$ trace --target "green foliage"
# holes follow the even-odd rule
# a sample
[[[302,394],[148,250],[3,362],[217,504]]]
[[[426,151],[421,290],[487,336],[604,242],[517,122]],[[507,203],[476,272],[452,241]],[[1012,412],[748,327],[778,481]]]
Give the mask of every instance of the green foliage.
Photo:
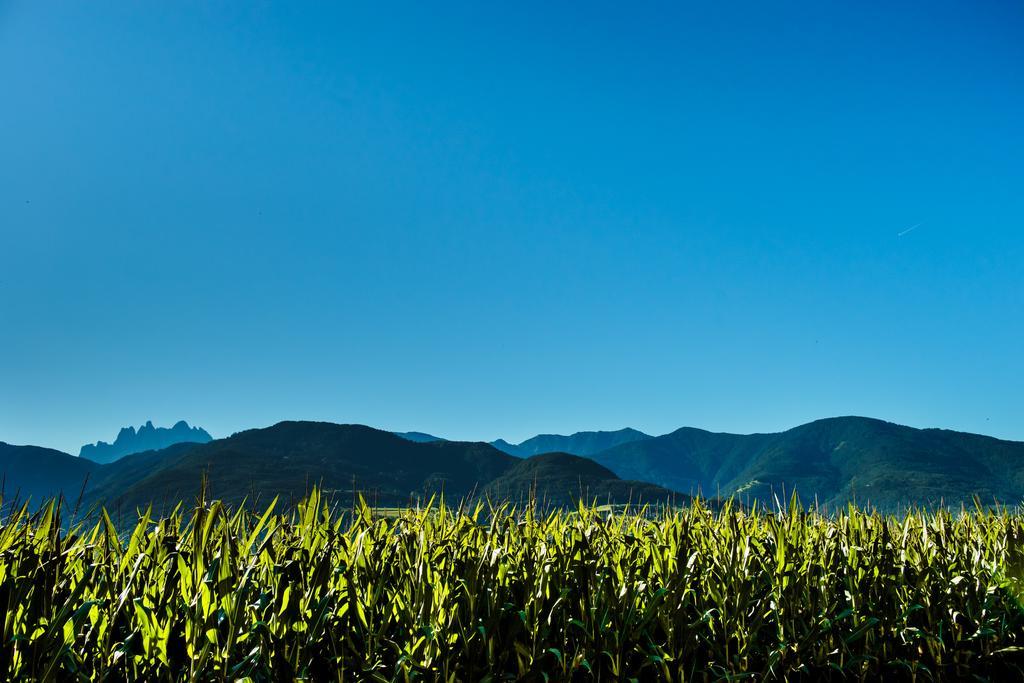
[[[1022,679],[1024,619],[1017,598],[1024,559],[1024,516],[983,510],[881,516],[850,507],[829,518],[792,504],[786,510],[745,510],[728,503],[714,511],[699,501],[682,511],[608,513],[585,507],[542,515],[534,509],[429,507],[380,517],[363,504],[344,514],[332,513],[315,492],[288,515],[230,510],[217,501],[155,520],[147,510],[132,529],[120,533],[108,516],[64,532],[59,507],[52,504],[34,515],[17,510],[0,525],[0,603],[4,608],[0,662],[4,680],[461,680],[869,680]]]

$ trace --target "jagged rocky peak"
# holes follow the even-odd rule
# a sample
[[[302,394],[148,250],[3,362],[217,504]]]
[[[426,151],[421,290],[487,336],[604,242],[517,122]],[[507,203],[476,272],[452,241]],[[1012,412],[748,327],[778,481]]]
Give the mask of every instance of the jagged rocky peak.
[[[121,429],[113,443],[101,441],[83,446],[79,455],[95,462],[104,463],[112,462],[130,454],[151,450],[157,450],[181,443],[206,443],[213,439],[205,429],[191,426],[182,419],[169,428],[155,427],[152,421],[148,421],[137,429],[133,426],[128,426]]]

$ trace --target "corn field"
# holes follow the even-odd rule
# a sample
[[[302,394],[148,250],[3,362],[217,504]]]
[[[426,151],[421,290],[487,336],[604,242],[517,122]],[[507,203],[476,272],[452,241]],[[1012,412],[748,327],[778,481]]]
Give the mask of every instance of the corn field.
[[[0,527],[0,603],[4,610],[0,666],[5,680],[336,680],[340,681],[657,680],[1024,680],[1024,614],[1018,599],[1024,550],[1024,516],[1006,511],[919,512],[889,517],[852,508],[827,516],[792,505],[776,510],[695,504],[682,510],[612,514],[591,508],[541,514],[537,509],[425,507],[382,518],[363,505],[337,513],[315,492],[291,513],[231,511],[215,501],[153,519],[144,511],[135,527],[120,531],[103,511],[86,523],[66,524],[56,503],[31,514],[25,508],[7,515]]]

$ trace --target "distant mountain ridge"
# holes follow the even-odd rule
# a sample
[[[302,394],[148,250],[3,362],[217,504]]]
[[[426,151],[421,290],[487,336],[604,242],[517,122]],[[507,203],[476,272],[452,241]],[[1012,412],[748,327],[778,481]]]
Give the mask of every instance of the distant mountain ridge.
[[[525,460],[504,453],[485,443],[440,440],[421,443],[366,426],[313,422],[283,422],[267,428],[249,430],[203,444],[179,443],[163,449],[132,454],[105,465],[49,449],[1,444],[0,473],[7,477],[9,490],[20,490],[22,499],[31,496],[36,502],[60,494],[73,500],[85,489],[85,501],[128,510],[154,505],[163,508],[195,499],[205,479],[208,496],[236,504],[244,500],[265,502],[278,495],[285,506],[300,499],[315,485],[335,502],[349,505],[358,491],[373,505],[403,507],[442,493],[451,502],[487,495],[490,490],[520,497],[529,493],[531,477],[540,470],[547,503],[564,504],[582,496],[608,502],[667,499],[674,493],[650,484],[621,481],[614,473],[589,460],[565,454],[545,455]]]
[[[971,504],[975,495],[986,505],[996,500],[1013,505],[1024,501],[1024,442],[1003,441],[992,437],[938,429],[918,429],[865,417],[838,417],[815,421],[780,433],[739,435],[685,428],[647,440],[623,444],[592,456],[622,478],[650,481],[684,493],[702,492],[705,496],[733,495],[770,502],[795,490],[806,500],[837,506],[853,501],[888,509],[905,505]]]
[[[125,505],[137,505],[153,500],[176,500],[196,495],[198,476],[206,476],[210,495],[232,503],[281,496],[284,503],[300,499],[314,485],[335,499],[350,502],[354,491],[362,492],[370,503],[387,506],[406,505],[420,497],[442,492],[457,501],[511,467],[515,459],[482,443],[442,441],[419,443],[367,426],[314,422],[286,421],[266,428],[245,430],[228,437],[197,446],[151,470],[141,480],[128,477],[111,488]]]
[[[131,426],[122,428],[113,443],[101,441],[83,446],[78,456],[99,463],[109,463],[130,454],[166,448],[177,443],[206,443],[212,440],[212,436],[202,428],[189,426],[186,421],[179,421],[170,428],[154,427],[150,420],[137,430]]]
[[[1011,505],[1024,503],[1024,443],[940,429],[917,429],[870,418],[841,417],[820,420],[774,434],[724,434],[686,427],[664,435],[623,442],[587,457],[558,452],[519,458],[485,443],[422,440],[430,435],[417,433],[418,441],[365,426],[310,422],[283,422],[268,428],[250,430],[204,444],[184,443],[129,455],[110,463],[98,463],[49,449],[0,443],[0,465],[5,505],[16,495],[38,499],[60,493],[74,501],[84,489],[86,501],[131,507],[193,499],[205,475],[211,495],[233,502],[280,496],[286,501],[295,501],[316,484],[339,500],[351,499],[355,490],[365,493],[376,505],[400,506],[442,491],[451,502],[469,496],[492,496],[517,502],[532,494],[559,505],[577,498],[615,502],[672,498],[680,503],[691,493],[771,502],[796,490],[805,503],[819,502],[834,509],[851,501],[890,510],[913,505],[972,505],[975,495],[986,506],[995,502]]]
[[[651,436],[630,427],[613,431],[581,431],[568,436],[551,434],[541,434],[528,439],[518,444],[512,444],[502,439],[491,442],[491,445],[509,454],[519,457],[528,457],[544,453],[565,453],[581,456],[589,456],[625,443],[640,441],[652,438]]]

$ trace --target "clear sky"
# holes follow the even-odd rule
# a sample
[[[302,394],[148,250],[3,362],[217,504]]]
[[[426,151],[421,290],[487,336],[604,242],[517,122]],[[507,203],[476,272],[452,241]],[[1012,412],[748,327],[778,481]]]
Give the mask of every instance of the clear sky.
[[[658,434],[685,425],[740,432],[780,430],[824,416],[856,414],[1024,439],[1024,6],[1020,2],[408,3],[39,2],[0,0],[0,440],[70,449],[149,419],[164,426],[183,418],[220,436],[285,419],[324,419],[479,440],[627,426]]]

